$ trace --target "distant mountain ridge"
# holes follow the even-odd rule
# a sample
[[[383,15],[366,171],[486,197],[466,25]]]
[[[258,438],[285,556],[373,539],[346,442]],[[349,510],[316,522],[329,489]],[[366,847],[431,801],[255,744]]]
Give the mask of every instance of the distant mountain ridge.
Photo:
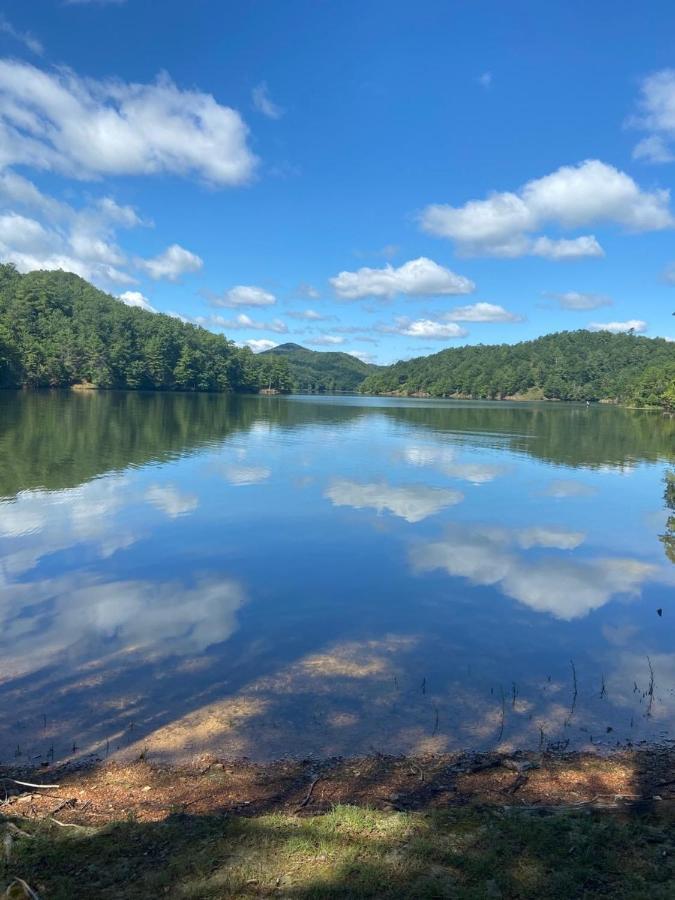
[[[292,391],[303,392],[357,391],[368,375],[380,371],[381,367],[366,363],[348,353],[337,351],[314,351],[292,342],[288,342],[265,351],[258,355],[279,357],[285,359],[292,381]]]

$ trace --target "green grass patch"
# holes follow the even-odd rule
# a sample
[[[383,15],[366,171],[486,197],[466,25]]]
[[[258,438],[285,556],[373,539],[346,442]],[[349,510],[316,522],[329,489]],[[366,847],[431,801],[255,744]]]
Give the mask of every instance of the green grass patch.
[[[98,829],[60,828],[54,824],[17,822],[32,838],[17,836],[0,875],[0,888],[19,875],[38,892],[42,900],[109,900],[156,897],[199,900],[277,896],[317,900],[344,898],[449,898],[472,900],[492,898],[544,899],[609,898],[613,900],[671,900],[675,895],[675,818],[666,814],[639,817],[603,811],[544,814],[467,807],[441,812],[397,813],[340,805],[325,815],[303,818],[278,814],[251,818],[177,815],[157,824],[126,821]]]

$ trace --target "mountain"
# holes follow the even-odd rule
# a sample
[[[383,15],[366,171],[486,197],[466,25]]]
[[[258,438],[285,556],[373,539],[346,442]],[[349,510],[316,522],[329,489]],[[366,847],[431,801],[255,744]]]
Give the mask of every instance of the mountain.
[[[288,371],[283,360],[262,360],[247,349],[238,348],[223,336],[167,315],[130,307],[73,274],[60,271],[34,271],[21,276],[12,265],[0,265],[0,387],[56,387],[81,386],[125,389],[199,391],[257,391],[262,388],[289,389]]]
[[[294,343],[285,343],[263,352],[260,356],[282,357],[287,363],[291,377],[293,390],[297,392],[348,391],[357,391],[367,375],[379,371],[381,367],[368,364],[349,354],[342,352],[325,352],[313,351]]]
[[[512,345],[478,345],[447,349],[433,355],[400,362],[370,374],[359,387],[362,392],[439,397],[501,399],[507,398],[626,402],[675,409],[675,344],[660,338],[581,330],[553,334]]]

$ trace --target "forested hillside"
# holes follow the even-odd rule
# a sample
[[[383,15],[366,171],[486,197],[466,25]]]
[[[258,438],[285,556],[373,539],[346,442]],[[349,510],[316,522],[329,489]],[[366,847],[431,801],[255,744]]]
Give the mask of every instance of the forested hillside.
[[[256,391],[262,388],[288,389],[289,385],[288,371],[282,359],[256,357],[249,349],[240,349],[224,337],[166,315],[129,307],[75,275],[61,271],[36,271],[21,276],[12,265],[0,265],[0,387],[53,387],[83,384],[106,388],[200,391]]]
[[[298,392],[307,391],[356,391],[369,373],[379,371],[380,367],[368,364],[349,354],[342,352],[319,352],[310,350],[294,343],[285,343],[264,352],[262,356],[274,356],[282,358],[287,362],[291,376],[293,390]]]
[[[426,395],[433,397],[464,397],[494,399],[516,396],[557,400],[608,400],[675,409],[675,343],[628,334],[581,331],[561,332],[513,345],[469,346],[445,350],[433,355],[400,362],[368,376],[359,389],[364,392]]]

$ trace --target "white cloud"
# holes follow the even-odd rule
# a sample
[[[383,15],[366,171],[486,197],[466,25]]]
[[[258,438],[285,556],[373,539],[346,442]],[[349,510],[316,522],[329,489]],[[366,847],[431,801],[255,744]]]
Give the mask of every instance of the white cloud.
[[[246,329],[271,331],[277,333],[288,333],[288,327],[285,322],[279,319],[275,319],[271,321],[265,321],[253,320],[248,315],[241,313],[233,319],[225,319],[223,316],[217,315],[206,317],[196,317],[194,321],[198,324],[204,327],[211,327],[222,328],[228,330],[241,330]]]
[[[474,283],[467,278],[456,274],[428,258],[420,257],[395,268],[388,264],[383,268],[379,269],[364,267],[354,272],[344,271],[330,279],[330,283],[339,297],[352,300],[370,297],[391,298],[400,294],[411,296],[469,294],[475,289]]]
[[[176,311],[167,311],[166,314],[180,321],[184,324],[188,324],[191,322],[190,318]]]
[[[224,293],[222,297],[218,296],[212,297],[208,300],[213,306],[230,308],[253,307],[264,307],[276,304],[276,299],[275,295],[257,286],[245,285],[236,285]]]
[[[477,80],[480,86],[487,90],[492,86],[493,79],[493,75],[491,71],[486,71],[479,76]]]
[[[38,269],[63,269],[101,285],[134,283],[135,279],[121,268],[128,263],[125,254],[115,242],[116,232],[119,228],[130,228],[145,224],[132,207],[120,205],[109,196],[98,197],[79,209],[42,193],[31,181],[11,171],[0,173],[0,259],[14,263],[22,273]]]
[[[412,523],[418,522],[449,506],[457,504],[463,500],[463,496],[460,492],[420,485],[393,486],[384,482],[363,484],[347,480],[336,480],[327,490],[325,495],[335,506],[349,506],[356,509],[371,508],[381,513],[385,510]]]
[[[173,519],[184,515],[195,510],[199,504],[198,498],[192,494],[181,493],[178,489],[171,485],[152,485],[145,493],[146,500],[169,517]]]
[[[262,82],[253,89],[252,96],[254,107],[265,116],[270,119],[279,120],[284,114],[285,110],[280,106],[272,101],[269,92],[268,86],[266,82]]]
[[[547,237],[539,237],[531,243],[529,252],[533,255],[557,261],[562,261],[590,257],[603,257],[605,252],[593,234],[571,239],[560,239],[554,240]]]
[[[582,541],[584,535],[565,531],[535,528],[513,533],[501,528],[455,526],[448,528],[445,540],[413,547],[410,560],[416,572],[424,572],[442,569],[452,576],[466,578],[475,584],[494,586],[510,597],[538,612],[544,612],[566,621],[582,617],[606,604],[616,595],[637,596],[643,583],[657,573],[656,567],[633,559],[611,558],[580,560],[551,555],[544,559],[517,552],[517,545],[524,548],[539,546],[570,551]]]
[[[152,84],[126,83],[120,80],[99,80],[80,77],[70,70],[62,69],[48,72],[18,61],[0,60],[0,163],[4,166],[15,164],[56,171],[78,179],[91,179],[109,175],[142,175],[166,173],[197,177],[218,186],[243,184],[252,176],[257,161],[247,146],[247,128],[238,112],[217,102],[212,95],[192,90],[180,90],[165,73]]]
[[[671,163],[675,158],[669,143],[675,138],[675,69],[663,69],[648,76],[642,81],[640,98],[638,102],[639,113],[629,120],[629,124],[648,132],[647,136],[638,142],[633,152],[633,158],[653,163]]]
[[[0,13],[0,33],[5,34],[15,40],[24,45],[28,50],[36,55],[42,55],[44,51],[42,43],[29,32],[22,32],[18,30]]]
[[[126,305],[139,308],[149,312],[156,313],[157,311],[150,303],[147,297],[146,297],[139,291],[125,291],[117,297]]]
[[[155,280],[164,279],[171,281],[177,281],[183,273],[199,271],[203,265],[203,261],[200,257],[177,244],[173,244],[158,256],[150,259],[137,259],[137,266],[145,271]]]
[[[348,354],[360,360],[365,363],[370,364],[376,364],[377,360],[374,354],[362,351],[344,351]]]
[[[567,310],[589,310],[613,305],[613,301],[607,296],[598,294],[573,291],[565,292],[548,292],[544,295],[557,301],[560,307]]]
[[[319,291],[312,285],[307,283],[301,283],[297,289],[297,294],[302,297],[313,300],[319,299],[321,295]]]
[[[449,321],[480,322],[517,322],[522,321],[522,317],[516,314],[510,312],[499,305],[483,302],[478,302],[474,304],[456,308],[444,315],[443,318]]]
[[[312,321],[324,321],[329,318],[334,318],[322,314],[312,309],[307,309],[300,311],[292,311],[285,313],[286,316],[293,319]]]
[[[675,156],[663,137],[659,135],[652,135],[641,139],[635,147],[632,154],[634,159],[656,164],[673,162]]]
[[[468,331],[455,323],[448,323],[427,319],[411,320],[405,317],[396,317],[394,326],[382,325],[376,327],[383,333],[398,334],[411,337],[438,340],[456,339],[468,335]]]
[[[273,348],[279,345],[278,343],[272,340],[266,339],[251,339],[243,342],[244,346],[248,347],[255,353],[259,353]]]
[[[460,252],[466,255],[486,255],[510,257],[537,255],[555,259],[602,255],[602,249],[593,235],[558,240],[531,234],[550,224],[569,230],[596,223],[611,223],[619,225],[630,231],[649,231],[672,227],[673,219],[669,209],[669,192],[665,190],[644,191],[625,173],[598,160],[588,160],[576,166],[563,166],[548,176],[528,182],[516,192],[493,193],[483,200],[472,200],[460,207],[438,204],[426,207],[421,214],[421,227],[431,234],[452,239]]]
[[[607,331],[613,333],[626,333],[632,331],[639,333],[644,332],[647,328],[647,323],[642,320],[631,319],[623,322],[617,321],[602,323],[595,322],[588,325],[588,330],[596,332],[601,331]]]
[[[339,335],[324,334],[312,338],[306,341],[307,344],[314,346],[338,346],[345,343],[345,338]]]

